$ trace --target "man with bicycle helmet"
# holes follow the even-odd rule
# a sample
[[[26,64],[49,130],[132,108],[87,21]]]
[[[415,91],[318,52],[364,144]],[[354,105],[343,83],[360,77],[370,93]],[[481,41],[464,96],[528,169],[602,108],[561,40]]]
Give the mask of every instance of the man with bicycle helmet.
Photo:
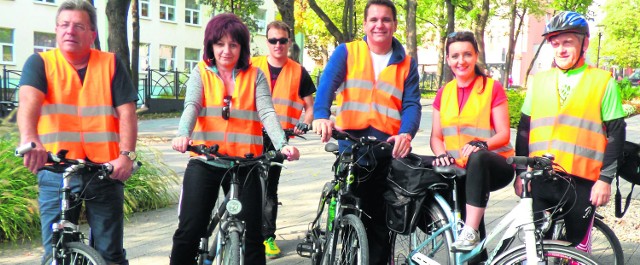
[[[559,168],[566,171],[566,178],[549,179],[535,178],[531,183],[534,211],[539,214],[553,206],[564,203],[563,212],[565,222],[572,225],[566,227],[567,240],[581,249],[586,249],[588,241],[585,236],[592,223],[595,207],[606,205],[610,199],[611,189],[610,185],[618,166],[617,162],[625,140],[625,124],[620,94],[617,84],[608,71],[592,67],[585,63],[585,54],[589,44],[589,31],[588,24],[584,16],[572,11],[563,11],[552,18],[546,26],[543,35],[553,48],[554,67],[535,75],[533,85],[529,87],[524,102],[516,140],[516,156],[541,156],[548,153],[553,155]],[[516,193],[520,194],[521,188],[519,178],[515,182]],[[518,172],[525,170],[519,167]]]

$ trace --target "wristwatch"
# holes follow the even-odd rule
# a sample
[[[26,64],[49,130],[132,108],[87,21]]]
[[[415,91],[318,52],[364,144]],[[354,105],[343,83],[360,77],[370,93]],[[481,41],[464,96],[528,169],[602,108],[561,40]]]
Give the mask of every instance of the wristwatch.
[[[129,158],[131,161],[135,161],[137,157],[137,155],[135,151],[120,151],[120,154],[125,156]]]

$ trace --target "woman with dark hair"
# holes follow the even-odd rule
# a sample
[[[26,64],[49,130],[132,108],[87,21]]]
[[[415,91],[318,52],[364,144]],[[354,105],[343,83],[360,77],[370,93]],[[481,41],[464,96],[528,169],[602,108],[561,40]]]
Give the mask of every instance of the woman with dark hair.
[[[454,32],[448,35],[446,44],[447,60],[455,78],[438,91],[433,106],[432,130],[430,144],[432,150],[436,157],[432,165],[440,166],[455,164],[466,169],[467,175],[465,181],[462,201],[467,201],[464,210],[466,214],[465,224],[457,240],[452,246],[453,251],[469,251],[475,247],[480,240],[479,229],[484,230],[481,226],[490,191],[494,191],[506,186],[513,180],[514,168],[506,162],[506,157],[513,156],[514,150],[510,142],[510,127],[507,98],[504,89],[500,83],[486,76],[477,65],[478,47],[473,32]]]
[[[188,81],[183,113],[179,124],[177,137],[172,140],[172,149],[184,153],[189,144],[219,145],[219,153],[232,156],[243,156],[249,153],[256,155],[262,155],[262,128],[265,128],[275,147],[287,156],[289,160],[297,160],[300,154],[295,147],[287,145],[284,133],[279,123],[272,103],[270,89],[263,72],[250,64],[249,31],[236,15],[230,14],[220,14],[210,20],[205,31],[203,60],[193,69]],[[229,178],[224,176],[229,166],[213,162],[205,162],[199,159],[190,159],[185,171],[179,208],[179,225],[173,237],[173,245],[169,264],[182,265],[194,264],[199,241],[204,234],[221,185],[227,190]],[[245,264],[266,264],[261,228],[262,194],[256,170],[240,170],[239,175],[243,184],[240,196],[243,208],[238,218],[246,222]]]

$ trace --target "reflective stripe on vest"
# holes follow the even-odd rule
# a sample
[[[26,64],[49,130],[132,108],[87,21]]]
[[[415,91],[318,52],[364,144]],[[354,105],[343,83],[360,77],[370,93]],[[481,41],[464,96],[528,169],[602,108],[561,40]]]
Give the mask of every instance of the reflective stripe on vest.
[[[304,105],[304,101],[300,98],[299,94],[300,82],[302,71],[301,65],[290,59],[288,59],[277,78],[274,87],[271,87],[272,82],[266,55],[261,57],[252,57],[252,64],[262,70],[266,77],[271,89],[273,102],[278,118],[283,129],[293,129],[300,119]]]
[[[376,82],[374,70],[367,43],[363,41],[354,41],[346,44],[347,52],[347,73],[344,81],[337,92],[336,103],[338,107],[336,111],[336,127],[342,129],[357,130],[371,127],[390,135],[394,135],[399,132],[401,119],[402,99],[404,84],[410,69],[411,57],[407,56],[401,63],[389,65],[382,70]]]
[[[223,100],[226,94],[226,90],[223,82],[218,75],[209,70],[205,63],[201,60],[198,64],[203,85],[203,107],[198,116],[194,130],[192,134],[193,143],[209,145],[218,144],[220,154],[235,156],[244,156],[250,153],[257,155],[262,154],[262,125],[255,106],[255,82],[257,74],[257,68],[251,66],[247,70],[239,72],[235,78],[235,86],[231,101],[228,120],[222,119],[222,109],[225,105]]]
[[[535,77],[534,87],[532,89],[532,104],[529,146],[530,156],[539,156],[549,153],[555,156],[555,162],[570,174],[584,178],[595,182],[599,177],[607,141],[601,117],[601,103],[611,75],[608,71],[588,67],[583,74],[578,84],[567,97],[564,106],[560,106],[557,84],[559,70],[553,69],[539,73]]]
[[[457,82],[455,79],[450,82],[445,86],[441,96],[440,113],[441,124],[446,150],[450,155],[456,159],[456,164],[462,167],[466,166],[468,157],[461,158],[461,151],[465,144],[473,140],[486,141],[497,133],[491,124],[491,120],[492,100],[494,80],[488,77],[484,86],[484,92],[478,93],[483,90],[483,76],[478,76],[466,102],[463,107],[461,113],[459,106]],[[509,143],[506,145],[490,151],[505,157],[514,156],[514,147]]]
[[[119,157],[119,121],[112,100],[111,85],[115,71],[115,55],[92,49],[83,83],[80,79],[76,69],[68,63],[58,49],[54,49],[40,54],[44,62],[48,88],[41,110],[41,114],[38,124],[38,134],[46,150],[56,153],[60,150],[68,150],[66,157],[73,159],[89,159],[94,162],[103,164]]]

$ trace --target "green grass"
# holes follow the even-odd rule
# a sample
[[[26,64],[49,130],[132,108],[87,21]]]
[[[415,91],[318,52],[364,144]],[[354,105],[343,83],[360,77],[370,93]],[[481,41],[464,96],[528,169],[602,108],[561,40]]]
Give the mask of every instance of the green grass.
[[[15,124],[4,121],[0,122],[0,178],[0,241],[13,241],[21,239],[32,239],[40,234],[40,222],[37,199],[37,178],[22,165],[22,159],[14,156],[13,151],[18,144],[19,138]],[[161,154],[157,151],[138,143],[139,159],[143,164],[142,168],[127,181],[125,187],[125,215],[133,213],[165,207],[177,201],[177,194],[172,187],[180,182],[176,173],[167,166],[162,160]]]

